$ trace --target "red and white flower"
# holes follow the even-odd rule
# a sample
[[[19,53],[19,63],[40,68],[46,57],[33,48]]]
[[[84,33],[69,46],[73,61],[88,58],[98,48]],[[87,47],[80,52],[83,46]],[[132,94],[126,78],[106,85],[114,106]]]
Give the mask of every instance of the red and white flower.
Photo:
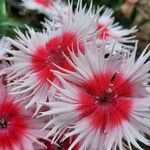
[[[115,22],[115,18],[111,16],[113,15],[113,13],[112,9],[101,7],[99,11],[100,12],[99,21],[97,29],[100,32],[97,37],[99,40],[99,42],[103,44],[104,42],[108,45],[107,48],[110,49],[113,47],[117,50],[115,51],[120,51],[122,49],[122,45],[123,46],[128,48],[129,47],[131,51],[131,43],[135,43],[135,35],[131,35],[137,31],[136,26],[135,26],[130,29],[123,28],[123,26],[119,25],[119,22]]]
[[[60,65],[64,68],[73,70],[72,69],[65,59],[62,53],[65,53],[70,58],[68,48],[71,49],[72,47],[77,54],[78,48],[82,51],[84,51],[84,46],[83,41],[94,33],[96,28],[96,23],[94,23],[95,18],[90,18],[90,10],[86,13],[79,5],[74,16],[72,19],[72,15],[63,20],[63,23],[57,30],[52,28],[49,24],[45,24],[47,30],[42,33],[36,32],[32,29],[28,28],[28,33],[27,31],[25,35],[18,30],[16,31],[19,39],[15,40],[8,38],[9,42],[17,48],[16,50],[8,50],[7,52],[13,55],[7,59],[12,61],[12,65],[4,70],[8,73],[8,80],[14,82],[9,85],[13,85],[12,92],[14,94],[30,93],[27,96],[31,99],[26,107],[27,109],[35,103],[37,103],[37,108],[36,112],[38,112],[41,107],[41,103],[47,101],[48,99],[49,92],[54,90],[54,89],[47,80],[48,79],[52,81],[57,82],[57,80],[51,71],[51,69],[57,69],[54,64]]]
[[[24,6],[29,9],[34,10],[39,10],[39,12],[43,12],[47,13],[52,9],[53,9],[55,1],[53,0],[22,0]]]
[[[150,75],[149,70],[150,62],[148,59],[150,55],[150,51],[147,52],[147,47],[136,61],[135,59],[136,49],[132,52],[131,56],[117,54],[113,55],[113,50],[109,54],[104,48],[102,49],[96,47],[96,41],[91,44],[86,44],[85,54],[79,53],[77,58],[74,52],[70,52],[71,59],[65,56],[69,64],[74,68],[74,72],[65,69],[61,67],[57,66],[61,71],[53,71],[61,82],[62,86],[59,86],[53,83],[51,84],[59,91],[53,94],[55,99],[52,101],[45,104],[50,107],[50,111],[42,112],[41,116],[53,115],[53,119],[45,126],[52,126],[52,128],[47,136],[53,136],[52,143],[54,143],[65,134],[62,141],[68,138],[76,136],[76,138],[70,146],[68,150],[72,150],[75,145],[79,143],[81,150],[87,149],[98,150],[96,149],[105,150],[116,150],[118,148],[122,150],[127,148],[132,149],[130,145],[134,145],[138,150],[143,150],[140,146],[137,141],[139,141],[147,145],[150,145],[149,141],[146,138],[143,133],[150,135],[150,109],[149,94],[146,88],[149,87],[148,83],[150,79]]]
[[[33,150],[37,150],[46,148],[46,147],[43,143],[38,140],[40,139],[44,139],[47,133],[46,129],[45,131],[40,131],[40,130],[44,124],[44,119],[38,119],[32,118],[33,112],[33,110],[31,109],[27,111],[25,109],[24,103],[21,102],[17,103],[16,101],[16,97],[14,97],[10,96],[2,83],[0,83],[0,91],[1,95],[0,100],[0,149],[3,150],[24,150],[28,149]]]
[[[58,19],[61,15],[61,17],[67,14],[68,14],[69,8],[68,4],[67,6],[66,3],[60,0],[22,0],[23,4],[24,7],[31,10],[38,10],[40,14],[41,13],[43,13],[44,14],[50,18],[54,18],[54,16]]]

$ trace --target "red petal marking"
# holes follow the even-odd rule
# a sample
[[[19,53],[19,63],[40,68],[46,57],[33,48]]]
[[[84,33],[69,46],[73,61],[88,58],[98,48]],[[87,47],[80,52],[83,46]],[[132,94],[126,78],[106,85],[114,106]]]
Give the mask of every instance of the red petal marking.
[[[105,25],[99,24],[97,30],[97,31],[102,29],[103,30],[99,33],[98,38],[101,39],[105,40],[106,39],[110,36],[109,31],[106,27],[103,26]]]
[[[128,97],[132,96],[133,92],[133,87],[129,81],[124,79],[123,75],[119,73],[116,73],[116,75],[113,81],[111,82],[110,82],[112,77],[113,77],[115,73],[116,72],[112,73],[108,71],[103,73],[102,73],[99,75],[95,75],[93,78],[88,81],[84,83],[83,84],[84,89],[90,94],[97,96],[100,96],[104,94],[106,89],[107,89],[111,86],[113,87],[111,87],[115,92],[116,90],[116,92],[118,96],[119,97],[123,96]]]
[[[36,72],[38,72],[38,78],[41,80],[46,80],[47,78],[51,80],[51,82],[54,78],[54,76],[50,69],[59,70],[51,63],[54,63],[64,68],[69,70],[73,70],[73,69],[67,62],[63,55],[63,53],[69,57],[70,53],[69,55],[68,47],[71,51],[73,47],[73,49],[77,55],[77,44],[78,40],[77,39],[76,34],[70,32],[66,32],[62,34],[64,35],[53,37],[55,38],[50,39],[48,43],[45,46],[38,48],[32,57],[32,63],[33,67],[32,69]],[[79,44],[79,48],[83,51],[83,46],[80,42]]]
[[[49,143],[51,142],[45,141],[42,139],[39,140],[44,143],[46,145],[47,149],[45,150],[56,150],[57,148],[57,146],[53,144]]]
[[[64,141],[63,142],[62,144],[61,142],[61,150],[68,150],[70,146],[75,139],[76,136],[72,136],[74,137],[69,138]],[[78,143],[74,146],[73,150],[79,150],[79,143]]]
[[[2,129],[0,129],[0,149],[4,149],[5,146],[10,148],[11,150],[11,145],[18,143],[19,143],[26,132],[27,128],[28,130],[27,116],[24,115],[21,109],[17,104],[12,102],[13,101],[7,100],[6,101],[0,102],[0,119],[4,118],[3,119],[7,122],[7,127]]]
[[[122,98],[123,99],[118,99],[116,103],[112,104],[110,104],[102,106],[101,105],[97,107],[97,109],[89,117],[91,125],[97,128],[100,128],[102,132],[108,127],[110,129],[112,129],[117,126],[121,124],[123,122],[121,121],[127,120],[129,119],[131,108],[132,110],[132,101],[128,99]]]
[[[83,82],[82,88],[79,94],[79,106],[77,110],[78,111],[80,112],[80,116],[81,118],[86,117],[88,118],[92,126],[97,127],[95,128],[100,128],[103,133],[106,128],[107,127],[112,128],[117,126],[118,125],[124,120],[128,120],[130,115],[130,112],[132,108],[132,103],[131,99],[128,98],[132,96],[133,90],[133,86],[129,82],[124,79],[123,75],[117,73],[112,82],[111,79],[115,75],[109,72],[105,72],[105,73],[98,75],[97,75],[92,79],[84,83]],[[109,99],[105,102],[101,102],[95,98],[97,97],[101,98],[105,96]],[[110,94],[105,91],[109,88],[113,89],[111,94]]]
[[[53,5],[53,1],[51,0],[34,0],[37,4],[41,5],[46,8],[52,7]]]

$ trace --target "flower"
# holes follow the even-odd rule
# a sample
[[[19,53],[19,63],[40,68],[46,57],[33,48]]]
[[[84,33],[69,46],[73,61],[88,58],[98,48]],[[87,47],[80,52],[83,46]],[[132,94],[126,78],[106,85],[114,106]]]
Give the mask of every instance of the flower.
[[[22,0],[24,6],[29,9],[34,10],[39,10],[39,12],[49,13],[49,12],[54,6],[55,1],[53,0]]]
[[[104,9],[104,7],[101,7],[99,11],[100,13],[97,29],[100,32],[97,37],[99,40],[99,42],[103,44],[104,40],[108,45],[108,47],[111,51],[111,47],[115,44],[115,46],[114,48],[118,51],[122,50],[122,46],[126,47],[131,49],[131,43],[135,43],[135,35],[130,35],[137,31],[136,26],[135,26],[130,29],[124,29],[120,24],[119,26],[119,22],[114,22],[115,18],[113,16],[112,18],[113,10],[108,8]]]
[[[58,19],[63,16],[67,14],[68,14],[69,8],[66,4],[65,2],[58,0],[22,0],[23,6],[28,9],[33,10],[38,10],[40,14],[41,13],[43,13],[44,14],[51,19],[52,18]]]
[[[67,17],[63,20],[63,24],[57,29],[53,29],[49,24],[45,23],[47,30],[42,33],[36,32],[32,29],[28,28],[28,31],[25,35],[18,30],[16,31],[19,39],[15,40],[8,38],[8,41],[18,49],[16,50],[8,50],[7,52],[11,54],[12,56],[6,59],[12,61],[12,65],[4,70],[8,75],[8,81],[14,81],[8,85],[13,86],[12,91],[13,94],[17,94],[28,93],[27,96],[31,99],[28,103],[26,107],[27,108],[31,107],[35,102],[37,105],[37,109],[35,115],[43,105],[41,103],[48,101],[49,92],[54,90],[54,89],[47,80],[48,79],[56,83],[57,83],[57,80],[51,71],[51,69],[57,69],[53,63],[61,66],[67,69],[72,69],[65,59],[62,53],[65,53],[69,58],[69,53],[68,48],[71,49],[72,47],[77,54],[78,48],[82,51],[84,51],[84,47],[83,42],[87,38],[92,35],[96,28],[95,17],[91,18],[90,15],[90,10],[85,13],[85,8],[82,9],[82,5],[81,7],[80,3],[76,10],[75,14]]]
[[[95,150],[100,149],[111,150],[116,150],[118,146],[120,150],[128,148],[132,150],[131,145],[134,145],[138,150],[143,150],[137,142],[137,140],[147,145],[150,145],[149,141],[146,138],[143,133],[150,135],[150,110],[149,93],[147,90],[150,75],[149,70],[150,70],[149,66],[150,62],[148,59],[150,55],[150,51],[147,52],[147,47],[136,61],[135,59],[136,49],[132,52],[130,56],[123,53],[121,54],[118,53],[114,55],[113,50],[108,54],[107,50],[96,47],[96,40],[91,44],[85,43],[85,54],[79,53],[77,58],[74,52],[70,51],[71,59],[65,56],[69,64],[74,68],[74,72],[65,69],[61,67],[57,66],[61,71],[55,70],[53,72],[61,82],[61,86],[56,85],[50,81],[58,91],[52,95],[56,98],[49,102],[45,104],[50,107],[49,111],[42,112],[40,116],[53,116],[52,120],[50,120],[46,126],[51,126],[52,128],[47,136],[53,136],[52,143],[56,143],[60,137],[64,134],[64,136],[61,141],[76,136],[76,139],[73,141],[68,150],[71,150],[77,144],[79,144],[81,150],[86,149],[90,149]]]
[[[40,130],[44,123],[44,119],[40,119],[32,118],[33,112],[32,113],[33,110],[31,109],[27,111],[26,111],[24,107],[24,103],[21,102],[17,103],[16,101],[16,97],[14,97],[10,96],[2,83],[0,83],[0,91],[1,95],[0,100],[0,149],[3,150],[7,149],[8,150],[12,149],[15,150],[24,150],[28,149],[33,150],[37,150],[41,148],[46,148],[44,144],[38,140],[40,139],[44,139],[47,133],[46,129],[45,131],[40,131]]]

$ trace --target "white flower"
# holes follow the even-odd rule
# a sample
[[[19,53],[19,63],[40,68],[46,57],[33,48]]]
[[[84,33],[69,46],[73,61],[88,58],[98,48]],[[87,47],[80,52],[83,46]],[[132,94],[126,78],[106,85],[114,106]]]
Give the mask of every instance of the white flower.
[[[28,33],[27,31],[25,35],[18,30],[16,31],[18,35],[17,41],[9,38],[8,37],[8,41],[18,49],[7,51],[9,53],[13,55],[6,59],[12,61],[12,65],[4,70],[8,75],[8,81],[14,81],[8,85],[13,85],[12,92],[14,94],[31,93],[27,95],[31,99],[26,107],[27,108],[31,106],[35,103],[37,103],[37,107],[36,114],[41,107],[41,103],[48,100],[49,91],[54,90],[54,89],[47,80],[48,79],[52,81],[57,82],[57,80],[51,71],[51,69],[57,69],[53,63],[57,64],[67,69],[73,70],[66,61],[63,55],[64,52],[69,58],[69,53],[68,48],[71,49],[72,47],[77,54],[77,46],[82,51],[84,51],[84,45],[83,41],[90,37],[94,31],[95,32],[96,27],[96,23],[94,23],[95,17],[91,18],[89,14],[90,10],[85,13],[84,8],[82,9],[79,5],[73,18],[72,19],[72,15],[63,20],[62,24],[57,30],[50,26],[49,24],[45,23],[47,30],[42,33],[36,32],[32,29],[28,28]]]
[[[108,47],[107,48],[111,50],[111,48],[115,43],[115,47],[116,51],[118,51],[122,50],[122,46],[127,47],[125,48],[130,48],[131,51],[131,43],[135,43],[135,35],[132,34],[135,33],[137,31],[136,26],[135,26],[130,29],[123,28],[123,26],[119,25],[119,22],[115,22],[115,18],[111,16],[113,15],[113,13],[112,9],[101,7],[99,11],[100,13],[97,30],[100,30],[100,33],[98,35],[99,42],[102,42],[103,45],[104,40],[108,45]]]
[[[135,59],[136,49],[132,52],[131,56],[117,54],[113,55],[113,50],[108,54],[104,47],[101,49],[96,47],[96,43],[95,41],[91,44],[86,43],[85,55],[79,52],[77,57],[74,53],[70,51],[71,59],[65,56],[68,62],[74,69],[73,72],[57,66],[61,71],[53,71],[61,82],[61,86],[52,83],[54,87],[59,91],[53,94],[54,100],[45,104],[50,107],[50,111],[42,112],[41,116],[48,116],[52,115],[53,117],[45,127],[51,126],[52,128],[47,136],[53,136],[52,143],[56,143],[65,133],[63,140],[70,137],[77,137],[70,146],[68,150],[71,150],[77,144],[79,144],[81,150],[115,150],[119,147],[119,150],[128,149],[132,150],[131,145],[134,145],[138,150],[143,150],[140,146],[137,141],[139,141],[147,145],[150,145],[149,141],[146,138],[143,133],[150,135],[150,109],[149,94],[146,88],[149,87],[148,83],[150,79],[150,62],[148,59],[150,55],[150,51],[147,52],[147,47],[136,61]]]

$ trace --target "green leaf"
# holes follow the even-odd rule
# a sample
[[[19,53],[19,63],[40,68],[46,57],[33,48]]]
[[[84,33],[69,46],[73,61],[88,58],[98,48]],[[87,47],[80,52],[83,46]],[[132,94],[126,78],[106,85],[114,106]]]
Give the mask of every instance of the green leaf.
[[[0,21],[5,20],[7,20],[7,15],[6,4],[5,0],[0,0]]]

